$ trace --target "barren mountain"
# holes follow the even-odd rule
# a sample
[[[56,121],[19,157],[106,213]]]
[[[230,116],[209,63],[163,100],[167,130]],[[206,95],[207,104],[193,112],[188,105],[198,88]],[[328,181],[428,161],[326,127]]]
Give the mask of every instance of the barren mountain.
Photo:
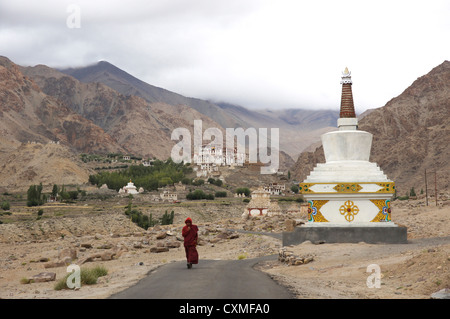
[[[193,109],[219,123],[221,127],[226,128],[244,127],[244,123],[238,118],[224,112],[221,108],[214,104],[204,100],[182,96],[182,95],[154,86],[140,80],[106,61],[102,61],[97,64],[79,68],[73,68],[61,70],[61,72],[72,76],[82,82],[87,83],[91,83],[98,82],[110,87],[120,93],[126,96],[135,96],[140,97],[151,103],[161,103],[171,105],[183,105],[188,106]]]
[[[54,184],[63,185],[80,185],[88,182],[89,175],[95,173],[89,170],[76,153],[64,145],[52,143],[43,144],[34,143],[21,143],[14,149],[10,149],[6,152],[0,152],[0,188],[11,191],[24,191],[32,184],[37,185],[42,182],[43,185],[50,185]]]
[[[150,103],[160,103],[177,106],[182,105],[188,106],[218,123],[224,128],[234,128],[241,127],[245,129],[250,127],[259,128],[280,128],[280,149],[293,158],[296,158],[303,149],[319,139],[320,134],[331,130],[338,116],[338,112],[323,110],[314,111],[295,109],[275,111],[267,110],[251,110],[243,107],[225,103],[214,103],[200,99],[190,98],[181,95],[146,83],[138,79],[117,67],[105,61],[101,61],[97,64],[81,68],[60,70],[64,73],[70,75],[84,83],[103,83],[124,95],[141,97]]]
[[[218,103],[218,105],[228,113],[240,118],[245,122],[246,127],[267,128],[270,133],[270,128],[279,128],[279,139],[280,149],[293,158],[298,158],[299,154],[303,151],[310,145],[320,140],[320,135],[327,132],[334,130],[336,121],[339,116],[339,112],[331,110],[282,109],[283,110],[252,110],[239,106],[226,103]]]
[[[47,94],[57,98],[60,102],[104,129],[110,135],[116,139],[126,149],[133,154],[148,157],[153,157],[164,159],[170,157],[172,148],[178,142],[171,140],[172,131],[177,128],[187,128],[193,137],[193,130],[194,120],[202,120],[203,128],[216,127],[223,130],[220,125],[209,118],[186,105],[172,105],[160,102],[151,103],[137,96],[124,95],[109,87],[99,82],[83,83],[72,77],[46,66],[38,65],[39,66],[22,68],[23,72],[32,78],[41,89]]]
[[[396,182],[398,194],[403,195],[413,186],[417,192],[425,188],[424,174],[426,169],[428,174],[428,187],[434,195],[434,172],[436,171],[437,190],[449,187],[450,178],[450,61],[445,61],[425,75],[419,78],[401,94],[391,100],[384,106],[372,111],[359,121],[359,129],[372,133],[373,137],[372,149],[370,161],[377,163],[388,177]],[[295,166],[293,175],[299,180],[304,180],[315,165],[319,162],[324,162],[323,150],[321,146],[315,151],[301,154]]]
[[[122,150],[115,140],[92,122],[77,114],[54,98],[44,93],[32,80],[21,73],[19,67],[6,58],[0,56],[0,125],[4,139],[12,141],[26,142],[31,141],[46,143],[50,141],[58,141],[62,144],[82,152],[90,152],[94,150],[98,152],[109,152]]]

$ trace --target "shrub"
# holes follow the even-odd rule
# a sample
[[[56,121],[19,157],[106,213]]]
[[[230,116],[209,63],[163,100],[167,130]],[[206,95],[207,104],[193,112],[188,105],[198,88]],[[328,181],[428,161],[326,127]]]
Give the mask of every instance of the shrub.
[[[1,209],[6,210],[4,211],[10,210],[10,203],[7,201],[3,201],[1,204]]]
[[[214,195],[212,194],[207,194],[202,190],[201,190],[198,189],[193,192],[189,192],[186,196],[187,199],[190,200],[196,200],[205,199],[212,200],[214,199]]]
[[[80,275],[81,277],[81,285],[92,285],[97,283],[98,278],[107,275],[108,272],[106,268],[102,266],[97,266],[91,269],[81,269]],[[67,278],[71,275],[70,273],[56,283],[54,287],[55,290],[68,289],[67,284]]]
[[[204,184],[204,180],[202,179],[198,179],[194,181],[191,183],[195,186],[200,186]]]
[[[215,193],[215,197],[227,197],[227,192],[225,191],[218,191]]]
[[[37,213],[38,217],[37,216],[37,220],[41,219],[42,215],[43,215],[44,211],[43,209],[39,209]]]
[[[185,177],[181,179],[182,184],[187,185],[193,184],[192,183],[192,179],[188,178],[189,177]]]

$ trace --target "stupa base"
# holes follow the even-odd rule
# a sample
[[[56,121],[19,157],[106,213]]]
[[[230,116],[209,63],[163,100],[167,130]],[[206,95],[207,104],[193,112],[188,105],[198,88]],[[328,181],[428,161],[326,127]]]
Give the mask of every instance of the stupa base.
[[[297,227],[291,232],[283,232],[282,241],[284,246],[301,244],[305,241],[310,241],[313,243],[354,243],[363,242],[371,244],[407,244],[407,228],[404,226],[399,226],[392,223],[387,224],[384,226],[378,225],[368,226],[354,225],[356,226],[324,225],[326,223],[313,223],[317,225],[304,225]],[[316,224],[321,224],[320,226]],[[379,224],[383,223],[375,223]]]

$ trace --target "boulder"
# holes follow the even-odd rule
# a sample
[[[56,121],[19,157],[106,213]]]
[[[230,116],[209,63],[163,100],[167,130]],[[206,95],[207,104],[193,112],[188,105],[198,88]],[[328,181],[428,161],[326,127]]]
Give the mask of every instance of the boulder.
[[[158,234],[157,233],[156,239],[161,240],[159,239],[164,239],[167,235],[167,233],[166,232],[162,232]]]
[[[445,288],[441,290],[432,294],[431,297],[431,299],[450,299],[450,288]]]
[[[165,246],[168,248],[179,248],[181,245],[181,243],[177,241],[171,241],[167,242]]]
[[[152,247],[151,249],[150,247],[150,252],[157,253],[165,252],[169,251],[169,248],[167,247]]]
[[[143,248],[142,243],[143,242],[134,242],[133,244],[133,248],[138,249]]]
[[[70,248],[67,248],[63,249],[59,252],[58,257],[61,260],[66,260],[67,257],[71,259],[69,260],[75,260],[77,257],[77,253],[76,249]]]
[[[54,281],[56,278],[56,273],[50,272],[43,272],[28,278],[29,281],[34,282],[43,282]]]

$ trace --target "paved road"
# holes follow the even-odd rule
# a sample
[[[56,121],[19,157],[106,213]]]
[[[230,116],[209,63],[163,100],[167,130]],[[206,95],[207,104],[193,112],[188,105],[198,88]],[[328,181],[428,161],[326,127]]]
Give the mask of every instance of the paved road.
[[[276,256],[267,256],[254,259],[234,260],[201,260],[191,269],[187,269],[185,262],[176,262],[159,267],[135,285],[110,297],[114,299],[289,299],[294,298],[287,289],[279,285],[266,274],[252,268],[257,262],[276,259]]]

